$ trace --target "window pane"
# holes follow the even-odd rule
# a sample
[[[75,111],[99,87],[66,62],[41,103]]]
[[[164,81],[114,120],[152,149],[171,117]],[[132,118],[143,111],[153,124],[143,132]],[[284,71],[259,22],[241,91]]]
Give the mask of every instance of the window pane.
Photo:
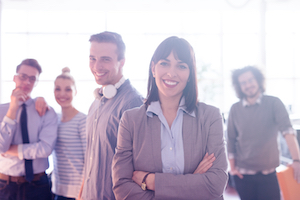
[[[249,65],[254,65],[258,63],[258,36],[255,34],[227,34],[223,37],[224,42],[223,49],[223,57],[224,69],[229,72],[233,69],[240,68]]]
[[[285,79],[281,79],[268,79],[266,85],[266,92],[267,94],[275,96],[281,99],[284,104],[288,107],[288,106],[293,105],[294,95],[293,96],[294,90],[294,85],[293,80]]]
[[[242,10],[244,11],[227,11],[223,12],[222,16],[223,28],[223,32],[226,33],[257,33],[259,29],[260,16],[258,11],[248,11]]]
[[[294,64],[294,45],[295,39],[293,34],[280,34],[282,35],[276,34],[268,34],[267,36],[266,53],[267,57],[266,61],[267,63],[266,67],[267,71],[266,72],[268,77],[271,78],[290,78],[294,76],[294,70],[293,72]]]

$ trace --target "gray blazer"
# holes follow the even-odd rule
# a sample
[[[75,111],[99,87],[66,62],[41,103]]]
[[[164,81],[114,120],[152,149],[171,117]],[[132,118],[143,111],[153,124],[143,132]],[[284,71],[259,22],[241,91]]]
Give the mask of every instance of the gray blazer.
[[[113,158],[112,169],[113,189],[116,199],[141,199],[145,200],[150,199],[212,199],[223,199],[222,195],[228,179],[227,170],[227,163],[223,131],[223,124],[219,109],[199,102],[195,111],[196,118],[184,113],[183,122],[184,164],[184,174],[178,175],[162,173],[162,169],[160,132],[161,123],[157,116],[149,117],[146,114],[146,107],[144,104],[140,108],[136,108],[126,111],[123,115],[119,127],[116,153]],[[133,171],[138,171],[155,172],[155,191],[147,190],[143,191],[140,186],[132,180]],[[215,154],[216,159],[213,163],[213,165],[205,174],[193,174],[206,152]]]

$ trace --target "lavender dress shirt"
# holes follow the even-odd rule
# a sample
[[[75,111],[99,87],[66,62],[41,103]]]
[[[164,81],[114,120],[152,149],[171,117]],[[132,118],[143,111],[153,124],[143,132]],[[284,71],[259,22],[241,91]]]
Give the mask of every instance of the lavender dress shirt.
[[[15,121],[5,116],[9,107],[9,103],[0,105],[0,118],[1,122],[0,131],[0,173],[12,176],[24,176],[25,174],[24,159],[33,159],[33,166],[34,174],[40,173],[45,171],[49,167],[48,158],[52,151],[54,147],[56,141],[57,135],[57,116],[53,109],[48,110],[44,116],[40,117],[38,113],[35,108],[35,101],[31,98],[25,102],[27,110],[28,122],[28,126],[29,144],[23,144],[20,123],[20,116],[22,108],[21,105],[17,112],[17,117]],[[18,157],[9,155],[4,153],[10,148],[11,145],[18,145]]]

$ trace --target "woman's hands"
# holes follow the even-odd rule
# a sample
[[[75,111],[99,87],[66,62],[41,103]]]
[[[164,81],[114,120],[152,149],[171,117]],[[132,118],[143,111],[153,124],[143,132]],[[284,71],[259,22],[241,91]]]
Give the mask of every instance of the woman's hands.
[[[35,104],[35,107],[40,116],[41,116],[45,115],[46,111],[50,109],[47,103],[43,97],[37,97]]]
[[[212,165],[216,158],[215,158],[213,153],[209,155],[206,153],[203,159],[200,163],[197,168],[194,172],[193,174],[200,173],[198,174],[202,174],[206,172]],[[134,171],[133,173],[132,180],[140,186],[141,186],[144,176],[149,172],[139,171]],[[155,174],[153,173],[152,175],[152,173],[148,175],[145,182],[148,190],[155,190]]]
[[[207,154],[209,153],[206,153],[203,159],[200,163],[197,168],[194,172],[193,174],[200,173],[198,174],[202,174],[205,173],[213,164],[213,160],[214,162],[216,158],[214,157],[214,153],[213,153],[209,155]]]
[[[132,180],[140,186],[141,186],[144,176],[149,172],[139,171],[134,171],[133,173]],[[155,175],[156,174],[152,173],[148,175],[145,182],[146,182],[146,186],[148,190],[153,190],[154,192],[155,188]]]

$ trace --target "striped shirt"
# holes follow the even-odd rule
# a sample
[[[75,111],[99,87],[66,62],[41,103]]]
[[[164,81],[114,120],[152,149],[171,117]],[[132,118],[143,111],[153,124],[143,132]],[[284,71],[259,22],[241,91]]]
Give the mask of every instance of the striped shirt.
[[[53,158],[54,168],[52,176],[52,191],[54,194],[66,197],[73,198],[77,198],[81,185],[83,176],[84,158],[86,146],[86,130],[85,132],[86,115],[80,112],[69,121],[67,122],[59,122],[57,142],[53,152]]]

